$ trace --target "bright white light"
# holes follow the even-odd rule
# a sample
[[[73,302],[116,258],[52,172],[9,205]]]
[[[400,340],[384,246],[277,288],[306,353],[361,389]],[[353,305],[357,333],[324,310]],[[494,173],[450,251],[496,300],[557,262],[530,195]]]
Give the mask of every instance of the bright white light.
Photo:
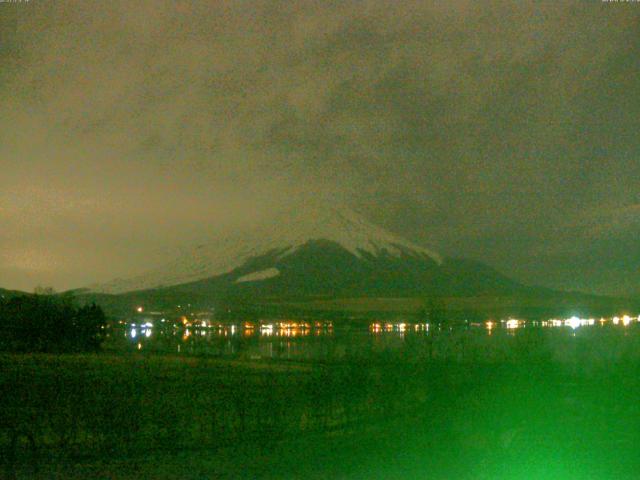
[[[152,334],[152,330],[150,329],[146,329],[145,331],[145,335],[146,337],[150,337]]]
[[[613,317],[612,321],[614,325],[618,325],[620,321],[620,318],[616,316],[614,317]]]
[[[515,329],[519,327],[520,325],[520,321],[516,319],[508,319],[506,323],[506,328],[509,329]]]
[[[624,326],[628,326],[630,324],[631,320],[630,316],[626,315],[625,314],[622,318],[622,321]]]
[[[576,329],[582,325],[582,320],[575,316],[573,316],[565,321],[565,325],[569,326],[573,329],[575,330]]]
[[[142,313],[144,309],[143,308],[142,306],[138,306],[140,307],[136,307],[138,308],[136,309],[138,313]]]
[[[142,325],[142,327],[151,328],[153,327],[153,323],[149,322],[146,322],[146,323]]]
[[[132,328],[130,334],[131,338],[135,338],[137,335],[137,330],[134,328]]]

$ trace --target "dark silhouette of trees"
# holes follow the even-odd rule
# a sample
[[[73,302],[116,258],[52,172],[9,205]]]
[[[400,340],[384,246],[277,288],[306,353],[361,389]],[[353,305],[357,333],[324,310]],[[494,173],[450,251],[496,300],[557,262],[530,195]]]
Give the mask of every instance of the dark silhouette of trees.
[[[98,350],[103,340],[106,324],[105,314],[100,307],[94,304],[80,307],[74,305],[72,297],[67,295],[55,295],[47,289],[46,293],[40,294],[18,296],[5,300],[0,300],[0,350],[22,352],[82,352]]]

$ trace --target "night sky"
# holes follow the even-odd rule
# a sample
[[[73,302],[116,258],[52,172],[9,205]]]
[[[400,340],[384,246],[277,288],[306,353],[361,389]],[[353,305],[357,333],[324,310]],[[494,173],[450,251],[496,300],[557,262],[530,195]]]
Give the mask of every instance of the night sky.
[[[173,250],[250,226],[285,205],[309,200],[350,206],[384,227],[446,255],[476,258],[523,282],[606,293],[640,293],[640,3],[609,3],[596,0],[566,1],[325,1],[86,1],[31,0],[27,3],[0,3],[0,287],[32,290],[35,285],[51,285],[60,290],[136,273],[160,263]]]

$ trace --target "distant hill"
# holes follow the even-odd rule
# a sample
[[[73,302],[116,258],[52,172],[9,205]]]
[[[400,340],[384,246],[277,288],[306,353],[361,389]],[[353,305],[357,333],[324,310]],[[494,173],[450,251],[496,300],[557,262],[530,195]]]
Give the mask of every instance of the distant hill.
[[[0,288],[0,298],[6,299],[17,296],[25,295],[29,295],[28,293],[20,291],[14,290],[9,290]]]

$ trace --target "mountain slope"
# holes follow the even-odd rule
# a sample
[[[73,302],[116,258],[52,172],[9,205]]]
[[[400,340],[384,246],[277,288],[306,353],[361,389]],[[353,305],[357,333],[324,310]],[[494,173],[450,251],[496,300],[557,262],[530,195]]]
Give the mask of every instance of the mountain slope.
[[[250,299],[261,298],[265,299],[337,297],[409,297],[439,295],[471,296],[488,294],[501,295],[529,291],[531,287],[525,287],[479,262],[449,259],[440,262],[412,251],[402,251],[397,255],[383,251],[376,254],[364,252],[357,256],[337,243],[327,240],[310,240],[291,253],[284,255],[276,251],[252,258],[240,267],[223,275],[156,290],[157,294],[164,292],[179,296],[209,298],[231,297]]]

